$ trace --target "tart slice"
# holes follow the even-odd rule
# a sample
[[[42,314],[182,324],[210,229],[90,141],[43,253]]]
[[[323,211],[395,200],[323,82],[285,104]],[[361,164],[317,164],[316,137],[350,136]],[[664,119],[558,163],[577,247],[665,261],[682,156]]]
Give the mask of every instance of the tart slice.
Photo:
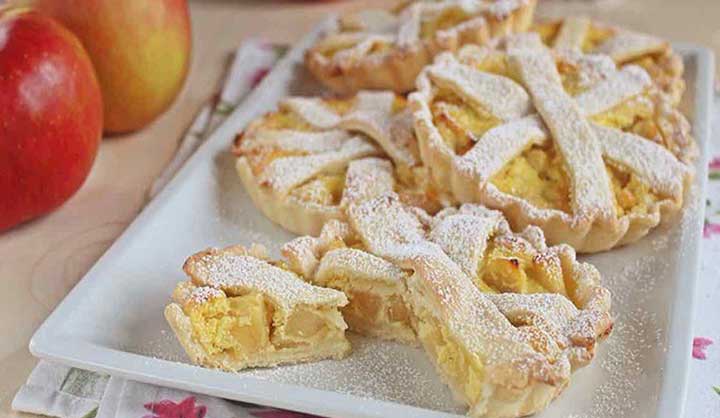
[[[617,66],[609,56],[569,54],[548,49],[536,32],[505,37],[498,50],[468,45],[455,54],[443,54],[418,77],[418,90],[409,97],[422,157],[436,185],[445,185],[459,202],[480,203],[503,212],[514,229],[521,230],[530,225],[540,226],[551,244],[568,243],[581,253],[602,251],[637,240],[681,209],[685,191],[693,175],[692,163],[698,152],[689,130],[689,124],[664,93],[660,92],[647,71],[636,65]]]
[[[264,251],[255,246],[249,250],[239,245],[222,249],[210,249],[191,256],[182,267],[191,279],[178,285],[173,293],[173,302],[165,308],[165,316],[183,347],[193,362],[202,366],[236,371],[250,367],[265,367],[331,358],[340,360],[350,352],[350,345],[345,336],[346,326],[339,309],[348,303],[344,293],[307,284],[294,273],[271,264],[264,259]]]
[[[237,137],[233,150],[237,158],[236,169],[253,202],[268,218],[293,232],[304,235],[317,235],[329,219],[345,220],[345,210],[352,202],[361,201],[389,191],[396,191],[407,202],[434,213],[441,208],[445,199],[430,186],[426,168],[421,165],[412,126],[412,118],[406,107],[404,98],[389,92],[361,92],[357,96],[343,99],[326,99],[310,97],[293,97],[282,101],[278,110],[250,123],[246,130]]]
[[[434,217],[418,216],[392,196],[385,196],[363,203],[350,210],[349,219],[365,250],[381,256],[408,271],[406,300],[410,307],[417,335],[441,375],[459,399],[468,405],[470,417],[517,417],[534,413],[542,409],[567,386],[572,371],[587,364],[593,357],[597,342],[604,339],[612,329],[609,291],[598,283],[599,274],[593,266],[575,261],[575,252],[568,246],[546,247],[540,229],[531,227],[521,234],[513,234],[500,213],[473,205],[447,210]]]
[[[306,65],[319,80],[334,91],[345,94],[354,93],[363,89],[385,89],[403,93],[413,89],[415,78],[424,66],[430,63],[435,55],[441,51],[454,50],[466,43],[482,44],[497,36],[524,31],[531,25],[536,0],[443,0],[439,1],[407,1],[395,10],[366,10],[343,16],[336,21],[336,27],[309,50],[306,56]]]

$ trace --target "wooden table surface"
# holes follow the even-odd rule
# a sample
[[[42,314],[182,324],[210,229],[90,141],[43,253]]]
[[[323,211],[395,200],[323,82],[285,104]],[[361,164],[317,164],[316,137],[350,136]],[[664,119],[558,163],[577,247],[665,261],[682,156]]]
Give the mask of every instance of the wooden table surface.
[[[105,140],[90,177],[78,193],[60,209],[45,217],[13,229],[0,235],[0,374],[0,416],[31,416],[10,412],[10,403],[17,389],[25,380],[37,361],[27,350],[28,340],[47,315],[134,218],[144,204],[147,188],[173,156],[178,140],[199,107],[216,89],[223,75],[230,52],[247,36],[260,36],[276,42],[291,43],[309,30],[328,13],[386,3],[381,0],[331,2],[280,2],[265,0],[198,0],[191,3],[194,42],[193,59],[190,75],[183,91],[170,110],[151,125],[138,133]],[[553,16],[569,13],[580,13],[660,35],[674,41],[690,41],[712,47],[716,53],[720,52],[720,2],[713,0],[609,0],[572,2],[539,0],[539,15]]]

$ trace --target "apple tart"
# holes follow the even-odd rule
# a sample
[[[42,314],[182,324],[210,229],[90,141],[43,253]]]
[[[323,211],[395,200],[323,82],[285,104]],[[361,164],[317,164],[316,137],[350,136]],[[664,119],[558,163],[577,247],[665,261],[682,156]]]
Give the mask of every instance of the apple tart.
[[[173,302],[166,307],[165,316],[178,339],[192,361],[199,365],[233,371],[251,367],[264,367],[330,358],[341,359],[350,352],[350,345],[345,336],[346,325],[339,309],[347,304],[347,297],[341,292],[308,284],[292,272],[267,262],[264,248],[235,246],[222,249],[210,249],[196,254],[187,259],[183,267],[190,280],[179,284],[173,292]]]
[[[539,33],[545,43],[555,49],[587,53],[609,55],[619,66],[632,65],[637,65],[643,68],[659,86],[661,90],[668,94],[674,104],[678,104],[685,89],[685,83],[682,77],[684,68],[682,58],[673,51],[669,43],[665,40],[654,36],[633,31],[592,21],[587,18],[575,16],[553,21],[542,21],[534,23],[531,30]]]
[[[574,249],[566,245],[546,247],[541,229],[530,227],[520,234],[513,233],[501,213],[471,204],[447,209],[432,217],[404,205],[394,195],[385,195],[352,207],[349,212],[349,221],[361,244],[357,247],[389,261],[407,272],[405,297],[419,339],[441,375],[459,399],[467,404],[470,416],[505,417],[523,416],[541,410],[567,386],[572,371],[589,363],[593,357],[597,343],[611,332],[613,322],[610,313],[610,292],[599,284],[599,272],[591,265],[576,261]],[[349,268],[364,268],[354,261]]]
[[[350,301],[341,311],[351,330],[363,334],[410,343],[419,340],[458,399],[469,406],[471,416],[508,417],[522,416],[541,410],[566,387],[573,371],[590,363],[598,342],[606,338],[612,328],[610,292],[599,284],[599,273],[593,266],[576,261],[574,250],[569,245],[546,246],[541,229],[532,226],[519,233],[513,233],[501,213],[473,204],[445,209],[433,216],[401,203],[397,196],[390,193],[349,207],[348,223],[330,221],[318,237],[300,237],[284,245],[283,251],[288,267],[313,283],[342,290]]]
[[[237,157],[236,168],[246,190],[255,204],[268,218],[293,232],[303,235],[317,235],[329,219],[345,219],[345,209],[350,204],[390,191],[395,191],[407,202],[434,213],[445,205],[444,197],[432,188],[426,168],[420,163],[419,154],[412,126],[412,117],[407,108],[405,99],[390,92],[361,92],[354,97],[342,99],[305,97],[291,97],[281,102],[278,110],[267,114],[249,124],[246,130],[237,137],[232,151]]]
[[[536,0],[444,0],[440,1],[418,1],[406,2],[395,10],[365,10],[340,17],[335,24],[335,28],[318,41],[306,54],[306,65],[313,74],[330,89],[343,94],[353,93],[363,89],[385,89],[403,93],[413,89],[416,76],[425,65],[429,64],[437,53],[447,50],[455,50],[461,45],[468,43],[483,44],[494,37],[527,30],[531,23]]]
[[[682,207],[684,193],[693,175],[692,162],[697,152],[687,121],[641,66],[633,65],[617,67],[609,56],[559,53],[547,48],[535,32],[507,37],[498,49],[470,46],[463,47],[457,54],[444,53],[418,77],[418,90],[409,97],[422,158],[436,185],[444,185],[459,202],[477,202],[503,212],[516,231],[533,224],[541,227],[550,244],[568,243],[581,252],[602,251],[637,240],[662,221],[667,220]]]
[[[173,295],[175,302],[166,308],[166,317],[191,358],[198,364],[230,370],[331,357],[340,359],[350,348],[344,337],[345,320],[353,332],[410,343],[420,341],[442,377],[461,401],[468,405],[470,416],[517,417],[540,411],[567,386],[573,371],[591,362],[597,345],[612,331],[610,292],[599,284],[599,273],[593,266],[576,261],[574,250],[569,245],[546,246],[541,229],[532,226],[514,234],[501,213],[473,204],[447,208],[432,216],[416,207],[404,205],[396,194],[391,192],[349,206],[347,222],[329,220],[318,237],[302,236],[284,245],[284,261],[271,263],[261,247],[235,247],[201,252],[189,258],[184,268],[192,280],[179,284]]]

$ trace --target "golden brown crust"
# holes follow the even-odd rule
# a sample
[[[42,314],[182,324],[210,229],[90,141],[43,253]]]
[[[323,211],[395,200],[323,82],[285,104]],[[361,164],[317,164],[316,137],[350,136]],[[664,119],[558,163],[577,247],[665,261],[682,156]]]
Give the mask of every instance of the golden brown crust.
[[[320,206],[310,207],[296,200],[275,196],[272,191],[262,187],[252,171],[246,159],[240,157],[236,162],[236,171],[241,180],[246,191],[254,204],[267,218],[291,232],[301,235],[315,235],[319,234],[324,224],[333,219],[341,220],[345,219],[345,215],[339,206]]]
[[[428,39],[419,39],[409,45],[399,46],[395,45],[385,54],[359,57],[351,62],[343,62],[323,54],[322,45],[327,39],[321,40],[319,44],[307,51],[305,59],[306,66],[315,77],[333,91],[343,94],[351,94],[363,89],[378,89],[393,90],[399,93],[404,93],[414,89],[415,79],[425,65],[431,63],[434,56],[443,51],[455,51],[461,46],[468,43],[483,44],[496,37],[527,30],[532,21],[536,0],[523,0],[515,2],[516,6],[503,15],[494,16],[490,13],[481,14],[485,19],[485,25],[472,25],[452,31],[442,31],[442,35],[436,35]],[[337,36],[331,32],[328,37]]]

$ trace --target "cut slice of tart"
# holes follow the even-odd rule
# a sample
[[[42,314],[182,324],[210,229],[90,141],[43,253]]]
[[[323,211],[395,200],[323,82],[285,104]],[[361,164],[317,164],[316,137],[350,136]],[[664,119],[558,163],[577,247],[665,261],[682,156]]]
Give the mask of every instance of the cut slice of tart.
[[[459,399],[469,406],[469,415],[480,417],[516,417],[535,413],[542,409],[568,385],[572,370],[587,365],[593,357],[596,345],[608,335],[612,328],[609,291],[598,283],[599,274],[593,266],[575,261],[575,252],[568,246],[546,247],[540,229],[531,226],[521,234],[514,234],[500,213],[475,205],[465,205],[458,209],[448,209],[433,217],[419,216],[390,195],[370,200],[350,209],[349,219],[364,250],[382,257],[408,272],[406,300],[411,309],[417,335],[441,375]]]
[[[435,55],[442,51],[454,51],[460,46],[468,43],[483,44],[495,37],[527,30],[531,23],[536,0],[443,0],[439,1],[410,1],[392,11],[380,10],[365,10],[340,17],[336,23],[335,28],[318,41],[306,54],[306,65],[317,79],[336,92],[348,94],[364,89],[384,89],[403,93],[413,89],[416,76],[424,66],[430,63]]]
[[[373,197],[384,192],[397,191],[408,204],[418,205],[431,212],[435,212],[445,205],[444,198],[431,187],[426,168],[421,165],[412,127],[412,118],[406,108],[405,99],[390,92],[361,92],[357,96],[341,99],[294,97],[282,101],[278,111],[272,112],[250,123],[246,130],[237,137],[233,150],[237,158],[236,168],[246,190],[255,204],[268,218],[293,232],[303,235],[317,235],[329,219],[345,219],[345,208],[353,202]]]
[[[514,229],[521,230],[530,225],[540,226],[551,244],[568,243],[581,252],[601,251],[638,240],[661,222],[669,220],[682,208],[685,191],[693,175],[692,162],[697,154],[697,147],[689,132],[689,123],[643,68],[636,65],[617,66],[609,56],[572,54],[551,50],[544,45],[536,32],[507,37],[494,49],[469,45],[454,54],[441,54],[418,78],[418,90],[409,97],[422,157],[437,187],[444,185],[453,197],[461,202],[479,203],[503,212]]]
[[[339,310],[348,303],[345,295],[341,292],[308,284],[292,272],[276,266],[264,259],[264,251],[256,247],[249,250],[239,245],[222,249],[209,249],[189,257],[183,267],[190,280],[179,284],[173,293],[173,302],[165,308],[165,317],[191,360],[198,365],[232,371],[236,371],[250,367],[265,367],[332,358],[341,359],[350,352],[350,345],[345,336],[346,325]]]

